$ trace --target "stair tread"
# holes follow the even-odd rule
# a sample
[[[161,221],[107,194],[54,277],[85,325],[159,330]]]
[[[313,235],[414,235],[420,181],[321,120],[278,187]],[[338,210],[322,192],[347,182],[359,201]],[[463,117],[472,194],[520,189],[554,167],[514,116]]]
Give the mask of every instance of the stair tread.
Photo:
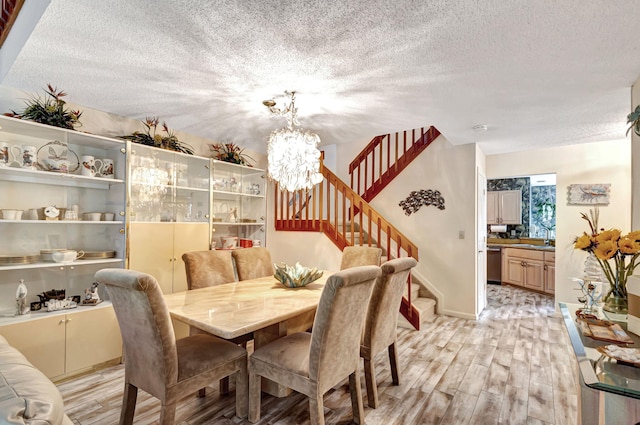
[[[417,298],[412,300],[412,304],[419,310],[422,312],[425,309],[431,308],[436,305],[436,301],[434,299],[430,298],[423,297],[419,297]]]
[[[418,310],[421,324],[423,322],[432,320],[436,315],[435,308],[436,304],[435,300],[431,298],[422,297],[418,297],[411,300],[414,307]],[[398,327],[406,328],[410,329],[414,329],[412,325],[402,316],[402,314],[398,313]]]

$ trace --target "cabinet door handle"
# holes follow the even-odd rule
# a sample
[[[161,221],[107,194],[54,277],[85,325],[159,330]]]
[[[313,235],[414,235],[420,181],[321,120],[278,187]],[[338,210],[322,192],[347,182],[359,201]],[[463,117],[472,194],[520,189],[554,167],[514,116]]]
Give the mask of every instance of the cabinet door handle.
[[[126,229],[123,228],[119,229],[119,233],[122,234],[126,233],[125,232],[125,230]]]
[[[59,325],[61,325],[65,323],[65,319],[63,319],[59,321]]]
[[[68,319],[67,318],[66,323],[68,323],[73,319]]]
[[[545,263],[544,268],[545,271],[548,270],[548,267]]]

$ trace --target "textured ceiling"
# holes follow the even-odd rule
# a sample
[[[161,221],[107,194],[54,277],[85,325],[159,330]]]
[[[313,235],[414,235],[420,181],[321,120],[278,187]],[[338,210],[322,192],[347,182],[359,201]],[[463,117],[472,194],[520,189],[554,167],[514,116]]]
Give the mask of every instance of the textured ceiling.
[[[621,139],[625,137],[625,120],[630,108],[630,87],[640,74],[639,32],[640,12],[636,0],[455,0],[388,0],[326,1],[245,0],[231,1],[159,0],[53,0],[2,83],[37,93],[49,82],[66,91],[71,102],[129,117],[160,116],[170,127],[215,140],[230,139],[249,149],[263,151],[270,131],[285,124],[282,118],[271,118],[261,101],[289,90],[296,90],[301,126],[319,134],[323,145],[337,143],[364,143],[374,135],[434,124],[454,144],[478,142],[487,154],[559,145]],[[476,134],[471,127],[486,123],[488,131]]]

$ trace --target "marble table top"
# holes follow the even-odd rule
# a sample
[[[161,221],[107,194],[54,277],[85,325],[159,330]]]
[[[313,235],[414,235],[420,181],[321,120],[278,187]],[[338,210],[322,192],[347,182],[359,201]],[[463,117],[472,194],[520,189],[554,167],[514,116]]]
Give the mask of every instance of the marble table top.
[[[287,288],[271,276],[220,285],[164,295],[170,313],[173,318],[225,339],[232,339],[261,329],[316,309],[326,281],[333,272],[324,271],[323,276],[314,282],[302,288]]]

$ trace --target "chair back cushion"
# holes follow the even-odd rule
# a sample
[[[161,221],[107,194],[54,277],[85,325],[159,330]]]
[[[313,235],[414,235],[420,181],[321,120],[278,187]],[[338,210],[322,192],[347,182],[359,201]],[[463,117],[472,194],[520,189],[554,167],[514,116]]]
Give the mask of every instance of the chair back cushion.
[[[391,260],[381,264],[382,274],[377,280],[372,292],[365,324],[365,331],[363,335],[363,345],[371,348],[372,356],[385,349],[396,340],[397,330],[397,319],[401,301],[404,290],[407,286],[407,279],[412,268],[416,266],[416,260],[410,257],[404,257]]]
[[[95,275],[96,281],[104,285],[114,308],[122,336],[124,348],[125,375],[130,383],[160,399],[164,399],[165,387],[177,383],[178,369],[176,342],[169,312],[166,306],[162,292],[155,278],[147,274],[132,270],[107,268],[98,271]]]
[[[382,249],[376,247],[362,246],[348,246],[344,248],[342,255],[340,270],[343,270],[348,268],[366,265],[372,265],[379,266],[380,264]]]
[[[360,342],[366,311],[373,285],[377,277],[381,275],[381,269],[377,266],[361,266],[337,272],[328,278],[321,296],[314,321],[311,339],[309,359],[309,377],[318,382],[319,390],[323,393],[356,370],[359,359]]]
[[[182,256],[185,266],[188,289],[195,289],[233,282],[235,279],[232,256],[230,251],[216,250],[208,250],[204,251],[185,252]]]
[[[232,255],[235,261],[239,281],[274,275],[275,273],[269,250],[264,247],[252,247],[233,250]]]

